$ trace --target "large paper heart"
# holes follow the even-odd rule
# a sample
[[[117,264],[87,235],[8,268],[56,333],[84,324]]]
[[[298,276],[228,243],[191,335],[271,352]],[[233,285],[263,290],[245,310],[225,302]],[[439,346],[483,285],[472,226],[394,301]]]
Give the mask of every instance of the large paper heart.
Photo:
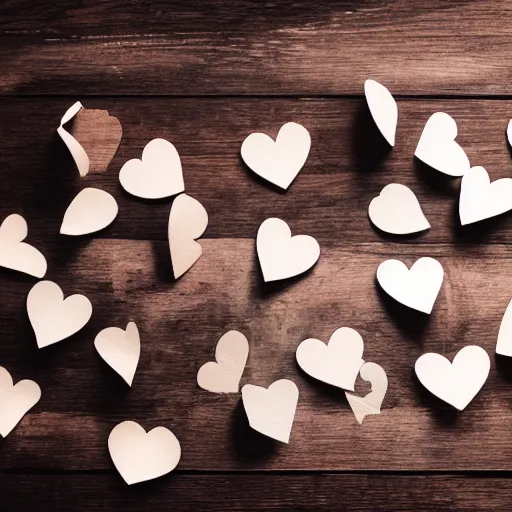
[[[464,175],[470,168],[470,163],[466,154],[462,148],[455,140],[457,136],[457,125],[454,119],[446,113],[441,112],[437,112],[430,117],[425,126],[419,141],[415,152],[415,156],[426,164],[435,169],[450,176],[459,177]]]
[[[271,384],[268,389],[262,387],[249,384],[242,387],[242,398],[249,424],[253,429],[264,435],[284,443],[288,443],[290,436],[298,401],[299,393],[297,386],[292,381],[285,379],[281,379]]]
[[[260,225],[257,235],[257,251],[264,281],[269,282],[289,278],[300,274],[306,271],[316,263],[320,255],[320,247],[318,243],[313,237],[306,235],[291,236],[291,231],[286,222],[276,218],[269,218]]]
[[[175,435],[165,427],[159,426],[146,433],[143,427],[133,421],[124,421],[116,426],[111,432],[108,439],[109,452],[116,468],[128,485],[155,479],[171,472],[177,465],[181,456],[181,446]]]
[[[30,291],[27,298],[27,309],[29,318],[37,340],[38,347],[42,348],[62,340],[74,334],[86,325],[92,314],[92,304],[85,296],[77,294],[65,298],[61,289],[56,283],[49,281],[39,281]]]
[[[307,339],[300,343],[296,351],[296,358],[299,365],[307,374],[321,381],[340,388],[353,391],[356,379],[361,367],[365,363],[362,358],[364,347],[363,339],[353,328],[343,327],[338,329],[332,334],[328,343],[313,338]]]
[[[370,219],[375,226],[385,232],[393,234],[409,234],[423,231],[430,228],[430,225],[423,213],[414,192],[404,185],[392,183],[383,188],[379,196],[375,197],[370,203],[369,208],[369,215]]]
[[[32,246],[22,241],[27,237],[28,231],[27,223],[23,217],[16,214],[12,214],[3,221],[0,227],[0,266],[29,274],[36,277],[41,278],[45,275],[47,268],[47,263],[42,253]]]
[[[202,249],[200,244],[195,240],[202,236],[206,229],[208,224],[208,215],[205,209],[199,201],[186,194],[181,194],[174,201],[170,213],[168,227],[168,234],[171,258],[174,276],[177,279],[190,269],[197,261],[202,254]]]
[[[367,79],[364,84],[364,90],[367,103],[374,121],[381,133],[392,148],[395,144],[395,137],[398,119],[398,109],[397,104],[393,97],[387,88],[375,80]]]
[[[496,348],[496,353],[500,355],[512,357],[512,299],[508,305],[503,317],[500,327],[498,337]]]
[[[506,178],[499,179],[491,183],[487,172],[482,166],[475,166],[463,176],[461,183],[461,190],[459,204],[459,214],[462,226],[499,215],[512,209],[512,178]]]
[[[174,145],[166,140],[157,138],[149,142],[145,147],[142,154],[142,159],[132,159],[125,163],[121,169],[119,176],[121,184],[126,191],[135,196],[147,199],[156,199],[163,198],[178,194],[185,190],[180,157]]]
[[[309,154],[311,143],[311,138],[307,129],[298,123],[288,122],[281,127],[275,141],[265,133],[254,133],[249,135],[241,145],[241,156],[248,167],[254,172],[264,179],[283,189],[288,188],[304,165]]]
[[[490,368],[490,358],[484,349],[478,346],[466,346],[457,353],[452,363],[444,356],[434,353],[423,354],[415,363],[415,372],[422,385],[439,398],[461,411],[470,403],[482,387],[487,379]]]
[[[96,336],[94,344],[99,354],[105,361],[110,366],[131,386],[134,378],[140,355],[140,338],[138,328],[134,322],[129,322],[125,330],[115,327],[109,327],[104,329]]]
[[[28,411],[40,400],[41,394],[41,390],[36,382],[29,380],[23,380],[14,385],[12,377],[5,368],[0,367],[0,435],[5,438],[19,422]]]
[[[224,334],[220,339],[217,344],[215,355],[216,362],[211,361],[204,364],[199,370],[197,376],[197,381],[199,386],[204,389],[216,393],[235,393],[239,391],[239,384],[247,361],[249,350],[249,344],[247,338],[241,333],[235,330],[231,330]]]
[[[437,260],[428,257],[424,257],[417,260],[409,270],[405,264],[398,260],[387,260],[380,264],[377,271],[377,280],[384,291],[397,301],[406,306],[424,313],[430,314],[432,310],[443,281],[444,275],[443,269],[441,265]]]

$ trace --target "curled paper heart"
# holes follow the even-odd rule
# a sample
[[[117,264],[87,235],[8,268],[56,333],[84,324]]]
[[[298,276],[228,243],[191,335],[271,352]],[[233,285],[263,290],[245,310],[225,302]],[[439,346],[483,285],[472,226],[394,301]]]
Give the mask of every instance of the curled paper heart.
[[[508,305],[503,317],[500,327],[498,337],[496,348],[496,353],[503,356],[512,357],[512,299]]]
[[[381,133],[392,148],[395,144],[395,137],[398,119],[398,108],[395,100],[387,88],[375,80],[367,79],[364,84],[364,90],[367,103],[374,121]]]
[[[510,145],[512,146],[512,119],[511,119],[508,124],[507,127],[507,138]]]

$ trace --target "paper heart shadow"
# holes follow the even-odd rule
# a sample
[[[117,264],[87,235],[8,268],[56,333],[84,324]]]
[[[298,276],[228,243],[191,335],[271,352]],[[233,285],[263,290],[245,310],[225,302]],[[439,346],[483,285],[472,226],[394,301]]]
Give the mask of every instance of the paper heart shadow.
[[[496,367],[498,371],[503,377],[507,382],[512,383],[512,357],[506,356],[499,354],[495,353],[495,359]]]
[[[153,260],[155,273],[157,278],[167,283],[175,283],[179,280],[174,277],[174,271],[170,254],[169,243],[161,240],[152,241]]]
[[[460,179],[445,174],[437,171],[414,156],[413,161],[414,171],[422,183],[426,183],[427,186],[439,194],[451,198],[458,197],[460,192]]]
[[[423,237],[429,232],[427,230],[409,234],[403,235],[392,234],[387,232],[383,231],[371,222],[369,223],[374,232],[378,234],[379,238],[393,243],[401,243],[405,240],[410,241],[408,240],[412,240]]]

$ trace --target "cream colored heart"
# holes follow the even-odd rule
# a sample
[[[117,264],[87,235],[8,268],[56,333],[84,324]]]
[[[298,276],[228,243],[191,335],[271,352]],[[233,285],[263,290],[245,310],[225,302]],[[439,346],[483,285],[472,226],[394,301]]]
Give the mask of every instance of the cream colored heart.
[[[374,121],[381,133],[392,148],[395,144],[395,137],[398,119],[398,108],[395,100],[387,88],[375,80],[367,79],[364,84],[364,90],[367,103]]]
[[[42,348],[62,340],[74,334],[84,327],[92,315],[92,304],[85,296],[77,294],[70,296],[65,299],[62,290],[56,283],[49,281],[39,281],[30,291],[27,298],[27,309],[29,318],[37,340],[38,347]]]
[[[512,146],[512,119],[510,119],[508,124],[507,127],[507,138],[510,145]]]
[[[200,388],[216,393],[235,393],[239,391],[239,384],[247,361],[249,350],[249,344],[247,338],[241,333],[235,330],[231,330],[224,334],[217,343],[215,354],[216,362],[211,361],[204,364],[199,370],[197,376],[197,381]]]
[[[498,337],[496,348],[496,353],[505,356],[512,357],[512,299],[508,305],[505,312],[501,322]]]
[[[116,468],[128,485],[155,479],[171,472],[177,465],[181,456],[181,446],[175,435],[165,427],[159,426],[146,433],[143,427],[133,421],[126,421],[117,425],[111,432],[108,439],[109,452]]]

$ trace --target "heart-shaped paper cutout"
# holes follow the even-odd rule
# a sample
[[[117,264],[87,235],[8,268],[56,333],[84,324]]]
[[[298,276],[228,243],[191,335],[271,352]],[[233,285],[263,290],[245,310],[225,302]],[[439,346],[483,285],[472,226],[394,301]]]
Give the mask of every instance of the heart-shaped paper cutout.
[[[318,243],[313,237],[306,235],[291,236],[291,230],[285,222],[277,218],[269,218],[260,225],[257,235],[257,252],[263,276],[265,282],[275,281],[292,277],[300,274],[311,268],[317,261],[320,255],[320,247]]]
[[[397,301],[408,307],[430,315],[443,281],[444,273],[442,266],[437,260],[428,257],[424,257],[417,260],[409,270],[405,264],[398,260],[386,260],[379,265],[377,272],[377,280],[384,291]]]
[[[463,177],[461,183],[461,189],[459,205],[459,214],[462,226],[502,214],[512,209],[512,178],[506,178],[499,179],[491,183],[487,172],[482,166],[474,166]]]
[[[186,194],[181,194],[174,201],[170,212],[168,228],[168,234],[171,258],[174,276],[177,279],[190,269],[197,261],[202,254],[202,246],[195,240],[202,236],[206,229],[208,224],[208,215],[201,203],[192,197]]]
[[[119,176],[121,184],[126,191],[135,196],[146,199],[156,199],[163,198],[178,194],[185,190],[180,157],[174,145],[165,139],[156,138],[149,142],[145,147],[142,154],[142,159],[132,159],[126,162],[121,169]]]
[[[0,227],[0,266],[14,270],[26,273],[35,277],[41,278],[45,275],[47,268],[47,263],[42,253],[34,247],[22,241],[27,237],[28,231],[28,227],[25,220],[21,215],[13,214],[7,217],[2,223]]]
[[[30,291],[27,298],[27,309],[29,318],[37,340],[38,347],[42,348],[62,340],[76,333],[86,325],[92,314],[92,305],[87,297],[77,294],[70,296],[65,299],[61,288],[55,283],[51,281],[39,281]]]
[[[507,127],[507,138],[510,145],[512,146],[512,119],[511,119],[508,124]]]
[[[441,112],[437,112],[430,117],[425,126],[419,141],[415,152],[415,156],[429,166],[445,174],[456,177],[463,176],[470,168],[470,163],[466,154],[462,148],[455,140],[457,136],[457,125],[454,119],[446,113]]]
[[[503,317],[500,327],[498,337],[496,348],[496,353],[500,355],[512,357],[512,299],[508,305]]]
[[[383,188],[379,196],[375,197],[370,203],[369,208],[369,216],[372,223],[381,230],[388,233],[401,235],[414,233],[430,229],[430,225],[423,213],[420,205],[413,191],[404,185],[392,183]]]
[[[392,148],[395,144],[395,137],[398,119],[398,108],[395,100],[387,88],[375,80],[367,79],[364,84],[364,90],[367,103],[374,121],[381,133]]]
[[[321,381],[340,388],[353,391],[356,379],[361,367],[365,363],[362,358],[364,347],[363,339],[355,329],[343,327],[338,329],[332,334],[328,343],[326,344],[320,340],[312,338],[305,340],[298,345],[296,352],[296,358],[299,365],[307,374]]]
[[[89,158],[85,150],[74,136],[63,127],[67,123],[83,108],[81,103],[78,101],[69,108],[61,119],[60,125],[57,129],[57,132],[69,150],[77,166],[81,177],[85,176],[89,171],[89,164],[90,166]]]
[[[177,465],[181,456],[181,446],[175,435],[165,427],[159,426],[146,433],[143,427],[133,421],[124,421],[116,426],[111,432],[108,439],[109,452],[116,468],[128,485],[155,479],[171,472]]]
[[[12,377],[5,368],[0,367],[0,435],[5,438],[19,422],[23,417],[41,398],[41,390],[36,382],[29,380],[23,380],[14,385]]]
[[[298,389],[294,382],[286,379],[281,379],[271,384],[268,389],[259,386],[248,384],[244,385],[242,389],[242,399],[250,427],[264,435],[284,443],[288,443],[290,437],[298,401],[299,393]]]
[[[235,330],[231,330],[224,334],[217,343],[215,354],[216,362],[211,361],[204,364],[199,370],[197,376],[197,381],[200,388],[216,393],[235,393],[239,391],[239,384],[247,361],[249,350],[249,344],[247,338],[241,333]]]
[[[275,141],[265,133],[252,133],[243,142],[241,148],[241,155],[245,163],[251,170],[264,179],[285,190],[289,187],[304,165],[309,154],[311,143],[311,138],[308,130],[298,123],[290,122],[283,125],[279,131]]]
[[[111,224],[118,214],[118,206],[116,201],[112,195],[105,191],[95,188],[86,188],[77,194],[66,210],[60,230],[60,233],[66,235],[83,235],[99,231]]]
[[[461,411],[471,402],[487,380],[490,368],[490,358],[484,349],[478,346],[466,346],[457,353],[452,363],[444,356],[434,353],[423,354],[415,363],[415,372],[422,385],[434,395]]]
[[[140,338],[138,328],[134,322],[129,322],[125,330],[115,327],[109,327],[104,329],[96,336],[94,344],[99,354],[105,361],[110,366],[131,386],[134,378],[140,355]]]
[[[346,392],[346,397],[359,424],[361,424],[366,416],[380,414],[381,410],[381,406],[386,394],[388,385],[388,378],[383,368],[378,364],[371,362],[366,362],[361,368],[359,374],[364,381],[370,382],[371,386],[371,392],[362,397],[351,393]]]

